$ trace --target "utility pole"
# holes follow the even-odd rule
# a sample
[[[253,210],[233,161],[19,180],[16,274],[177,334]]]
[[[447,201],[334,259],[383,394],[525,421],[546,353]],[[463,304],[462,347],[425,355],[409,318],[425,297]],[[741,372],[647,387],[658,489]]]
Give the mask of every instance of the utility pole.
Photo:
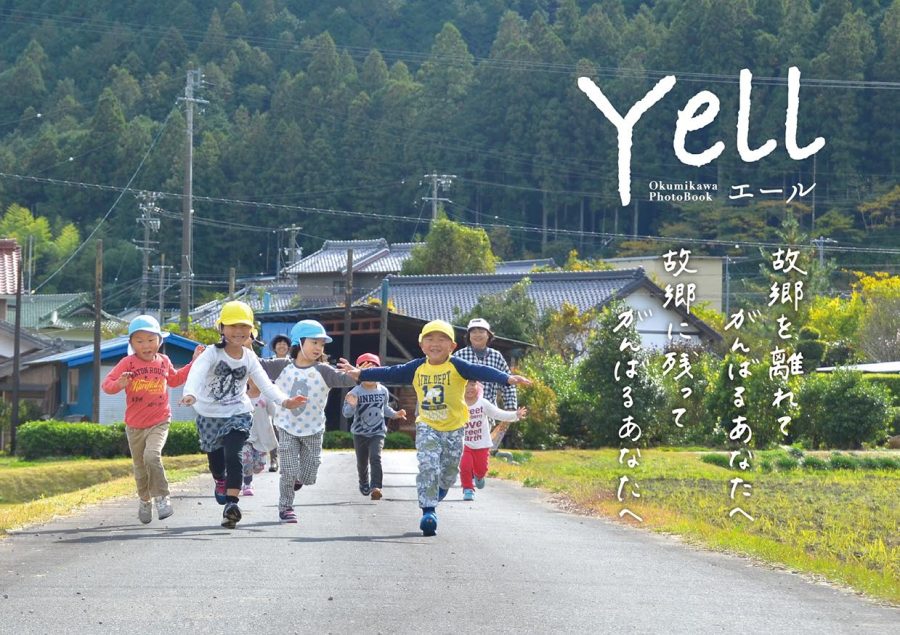
[[[815,230],[816,212],[816,196],[815,187],[813,187],[812,194],[811,208],[812,212],[811,219],[811,227],[810,231],[812,234]],[[816,171],[817,166],[816,161],[816,156],[814,153],[813,158],[813,186],[815,186],[816,178]]]
[[[457,177],[454,175],[432,173],[424,175],[424,178],[431,179],[432,187],[432,195],[429,197],[421,197],[425,201],[431,201],[432,205],[432,222],[437,219],[438,201],[447,202],[452,202],[447,198],[438,198],[438,192],[439,188],[443,189],[448,188]]]
[[[150,253],[156,250],[151,246],[150,235],[151,231],[155,232],[159,230],[160,220],[155,215],[159,209],[155,202],[160,195],[155,192],[141,192],[137,195],[140,200],[139,207],[142,215],[136,221],[144,227],[143,245],[137,248],[142,252],[142,269],[140,299],[140,310],[142,314],[147,314],[147,299],[149,283],[150,264],[149,263]]]
[[[280,261],[282,253],[279,249],[279,261],[278,268],[276,272],[276,280],[281,276],[282,269],[286,269],[290,268],[297,260],[297,255],[296,238],[298,233],[303,227],[293,225],[280,230],[288,233],[288,238],[287,245],[284,249],[284,254],[286,258],[286,264],[281,268]]]
[[[820,268],[824,268],[824,244],[836,244],[837,241],[829,238],[825,238],[821,236],[820,237],[811,241],[818,248],[819,264]]]
[[[16,448],[16,435],[19,422],[20,368],[21,356],[21,350],[20,346],[21,336],[22,290],[23,280],[21,246],[17,245],[14,256],[16,263],[16,303],[14,323],[14,341],[12,383],[12,400],[10,416],[10,440],[11,454],[15,456]]]
[[[353,278],[353,249],[347,249],[347,256],[345,294],[344,325],[343,350],[343,357],[348,360],[350,359],[351,343],[352,316]],[[342,413],[340,421],[341,430],[345,431],[349,430],[349,426],[347,418]],[[341,399],[342,404],[348,390],[346,388],[342,390]]]
[[[229,300],[234,300],[235,286],[236,269],[230,266],[229,271],[228,292]]]
[[[197,103],[204,104],[209,101],[194,98],[194,90],[200,88],[202,84],[202,72],[198,69],[187,70],[185,96],[178,99],[186,103],[186,141],[183,210],[183,221],[180,310],[180,324],[183,331],[188,329],[188,318],[192,301],[192,279],[193,275],[192,264],[192,168],[193,146],[193,105]]]
[[[173,268],[170,266],[165,266],[165,253],[161,253],[160,265],[153,267],[153,270],[159,272],[159,288],[158,297],[159,317],[158,319],[160,324],[164,324],[165,320],[164,311],[165,285],[165,270]]]
[[[92,422],[99,423],[101,367],[101,355],[100,348],[101,338],[102,301],[103,255],[103,245],[102,240],[97,240],[95,272],[95,301],[93,339],[93,369]]]

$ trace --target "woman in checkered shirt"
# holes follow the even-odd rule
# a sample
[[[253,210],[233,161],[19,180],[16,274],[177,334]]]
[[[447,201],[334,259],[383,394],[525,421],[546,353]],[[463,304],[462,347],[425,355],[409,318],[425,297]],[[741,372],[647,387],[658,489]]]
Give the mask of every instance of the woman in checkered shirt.
[[[499,351],[489,346],[494,337],[488,322],[482,318],[476,318],[469,321],[467,328],[467,338],[468,346],[459,350],[453,354],[466,361],[472,363],[486,365],[508,374],[511,372],[505,359]],[[514,410],[518,409],[516,387],[512,385],[506,385],[502,386],[495,383],[484,383],[484,399],[493,404],[507,410]],[[498,387],[504,400],[502,404],[497,404]]]

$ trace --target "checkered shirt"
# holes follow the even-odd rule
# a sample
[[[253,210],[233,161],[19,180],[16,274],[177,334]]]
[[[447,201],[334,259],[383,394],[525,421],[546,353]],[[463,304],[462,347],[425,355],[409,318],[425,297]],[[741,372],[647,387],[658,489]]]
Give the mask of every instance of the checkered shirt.
[[[469,363],[486,365],[505,373],[510,374],[509,366],[500,352],[495,349],[488,347],[484,358],[480,359],[469,345],[468,346],[457,351],[454,355]],[[512,385],[501,386],[503,401],[502,408],[509,410],[517,409],[517,396],[516,387]],[[499,385],[495,383],[484,383],[484,398],[492,404],[496,404],[497,391]]]

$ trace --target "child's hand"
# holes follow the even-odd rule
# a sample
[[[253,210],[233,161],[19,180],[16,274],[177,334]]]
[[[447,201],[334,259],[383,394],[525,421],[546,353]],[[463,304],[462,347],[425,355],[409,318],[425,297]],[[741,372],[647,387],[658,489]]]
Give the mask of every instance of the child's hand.
[[[400,409],[402,410],[397,411],[393,419],[406,419],[406,413],[405,409]]]
[[[358,382],[359,380],[360,369],[353,366],[348,360],[344,358],[340,358],[337,367],[337,368]]]
[[[117,385],[121,390],[127,387],[131,380],[133,373],[128,371],[124,371],[120,376],[117,381]]]
[[[521,407],[517,409],[517,415],[519,420],[520,420],[526,417],[528,412],[526,407]]]
[[[282,407],[290,410],[298,407],[304,404],[308,401],[307,397],[303,395],[298,395],[285,400],[282,403]]]
[[[531,380],[523,376],[517,375],[510,375],[507,383],[510,385],[514,385],[518,384],[528,386],[532,384]]]
[[[356,407],[358,403],[358,397],[352,393],[348,393],[345,398],[346,403],[352,407]]]
[[[192,357],[192,361],[196,360],[205,349],[205,346],[201,344],[196,347],[195,348]]]
[[[196,398],[192,395],[184,395],[179,402],[180,405],[187,406],[192,406],[196,402]]]

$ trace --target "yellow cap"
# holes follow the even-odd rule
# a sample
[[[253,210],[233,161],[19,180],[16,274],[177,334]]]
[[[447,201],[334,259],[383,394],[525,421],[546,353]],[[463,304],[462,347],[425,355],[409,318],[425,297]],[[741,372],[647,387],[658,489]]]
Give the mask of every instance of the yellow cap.
[[[218,325],[236,325],[241,324],[254,327],[254,316],[251,307],[245,303],[240,301],[231,301],[224,304],[219,317],[216,323]]]
[[[433,320],[424,325],[418,339],[420,344],[427,334],[434,332],[442,333],[455,342],[455,332],[453,327],[448,322],[441,320]]]

